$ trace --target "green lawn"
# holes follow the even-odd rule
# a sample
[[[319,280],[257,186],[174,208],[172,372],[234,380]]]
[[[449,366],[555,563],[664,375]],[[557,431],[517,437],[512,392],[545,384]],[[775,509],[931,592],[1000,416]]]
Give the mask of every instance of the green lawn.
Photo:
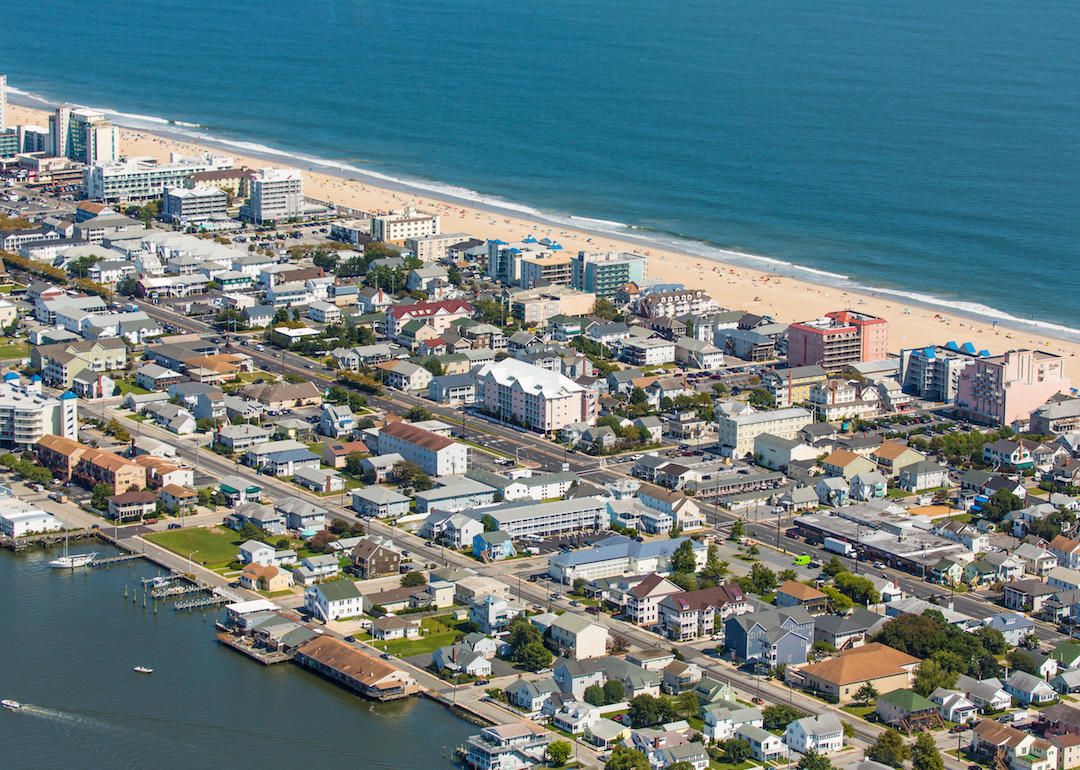
[[[135,384],[122,380],[117,380],[116,383],[121,395],[125,396],[130,393],[133,393],[137,395],[150,393],[151,392]]]
[[[193,528],[153,533],[143,536],[148,540],[186,558],[194,551],[200,551],[193,560],[211,568],[223,567],[237,558],[239,545],[243,542],[237,532],[218,526],[219,527]]]
[[[9,284],[7,285],[0,285],[0,294],[10,294],[13,290],[15,288],[14,285]]]
[[[372,642],[380,651],[384,650],[397,657],[405,657],[432,653],[439,648],[453,643],[458,633],[463,633],[468,621],[454,622],[451,616],[440,616],[436,618],[424,618],[421,623],[424,636],[418,639],[401,639],[388,642]],[[408,614],[401,617],[408,619]]]
[[[897,488],[894,488],[887,491],[887,497],[892,498],[905,498],[913,495],[914,494]]]
[[[0,344],[0,359],[9,359],[24,358],[29,356],[29,346],[26,340],[15,340],[6,340]]]
[[[147,416],[135,414],[133,415],[127,415],[127,419],[131,419],[138,422],[142,422],[148,420]]]
[[[849,713],[862,718],[865,718],[868,714],[875,713],[876,709],[876,705],[860,706],[849,705],[841,707],[842,710]]]

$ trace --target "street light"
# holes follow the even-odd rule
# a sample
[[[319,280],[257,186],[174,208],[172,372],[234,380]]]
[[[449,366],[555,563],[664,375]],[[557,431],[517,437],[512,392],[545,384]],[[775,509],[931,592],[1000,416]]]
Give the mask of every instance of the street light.
[[[192,556],[197,553],[199,553],[198,549],[189,554],[188,559],[189,569],[189,573],[193,573],[192,560]]]

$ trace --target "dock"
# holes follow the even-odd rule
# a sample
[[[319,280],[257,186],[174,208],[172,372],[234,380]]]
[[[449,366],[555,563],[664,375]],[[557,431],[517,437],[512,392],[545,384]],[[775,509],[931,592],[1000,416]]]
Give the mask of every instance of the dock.
[[[141,560],[143,556],[135,554],[124,554],[116,556],[95,560],[86,565],[91,568],[107,568],[116,565]]]
[[[259,649],[250,644],[245,644],[238,636],[225,632],[220,632],[216,634],[218,642],[235,650],[265,665],[271,665],[292,660],[292,656],[282,652]]]
[[[190,611],[212,607],[220,605],[232,603],[231,599],[218,595],[207,596],[189,599],[185,599],[175,602],[173,606],[174,611]]]

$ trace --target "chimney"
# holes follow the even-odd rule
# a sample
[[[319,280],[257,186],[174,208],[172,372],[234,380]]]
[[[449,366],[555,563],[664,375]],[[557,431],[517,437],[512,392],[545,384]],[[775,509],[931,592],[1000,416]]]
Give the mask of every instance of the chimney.
[[[661,747],[661,738],[658,736],[654,738],[654,740],[653,745],[654,749],[659,750]]]

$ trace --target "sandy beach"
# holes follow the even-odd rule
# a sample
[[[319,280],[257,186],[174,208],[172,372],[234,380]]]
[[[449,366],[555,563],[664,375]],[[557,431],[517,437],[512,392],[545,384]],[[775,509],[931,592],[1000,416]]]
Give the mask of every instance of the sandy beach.
[[[498,215],[485,210],[424,195],[396,191],[326,173],[304,170],[306,196],[366,211],[389,211],[412,205],[421,211],[440,214],[443,233],[461,232],[477,238],[514,241],[529,237],[555,239],[566,251],[625,251],[649,256],[648,275],[706,290],[721,306],[769,316],[784,323],[820,317],[833,310],[852,309],[889,320],[889,351],[937,344],[969,342],[996,355],[1010,349],[1033,348],[1072,357],[1080,350],[1080,344],[972,319],[953,312],[923,307],[895,299],[814,284],[767,272],[759,272],[671,250],[649,247],[599,234],[520,217]],[[159,136],[143,130],[121,129],[121,152],[130,156],[153,156],[165,161],[173,151],[189,155],[210,151],[221,154],[227,151]],[[48,126],[46,112],[9,104],[8,125],[31,124]],[[237,166],[256,168],[271,165],[265,160],[229,153],[235,157]]]

